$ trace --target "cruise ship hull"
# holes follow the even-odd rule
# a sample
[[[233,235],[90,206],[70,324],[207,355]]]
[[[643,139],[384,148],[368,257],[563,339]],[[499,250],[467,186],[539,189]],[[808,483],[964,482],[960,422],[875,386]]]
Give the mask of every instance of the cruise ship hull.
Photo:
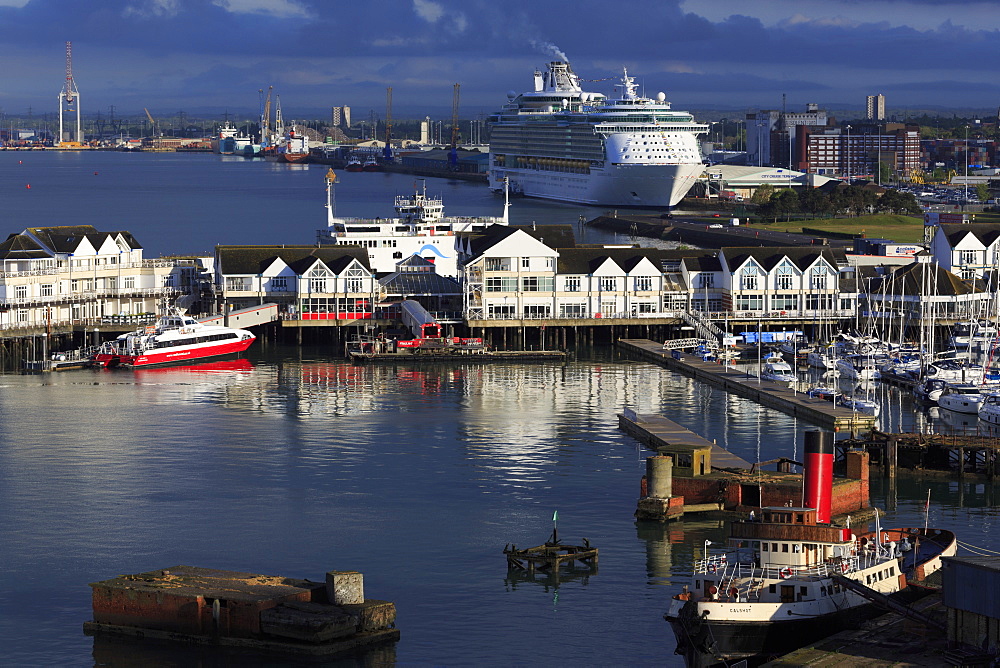
[[[579,174],[515,168],[494,168],[490,174],[490,189],[502,193],[504,177],[509,178],[511,191],[526,196],[587,205],[655,208],[672,207],[678,204],[704,170],[704,165],[696,163],[668,165],[617,165],[606,168],[593,168],[589,174]]]

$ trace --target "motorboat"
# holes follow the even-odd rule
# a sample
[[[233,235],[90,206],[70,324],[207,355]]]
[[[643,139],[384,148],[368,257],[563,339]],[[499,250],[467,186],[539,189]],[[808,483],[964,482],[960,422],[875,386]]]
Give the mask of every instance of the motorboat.
[[[877,363],[874,357],[862,355],[847,355],[837,359],[836,365],[836,369],[839,373],[841,378],[854,379],[862,381],[877,380],[880,376]]]
[[[791,366],[783,361],[779,362],[775,361],[766,363],[761,374],[761,378],[777,382],[796,382],[797,378]]]
[[[977,414],[984,398],[980,386],[969,384],[954,384],[948,383],[937,400],[939,407],[952,411],[960,413]]]
[[[807,364],[811,367],[828,370],[832,370],[836,368],[836,358],[828,350],[814,350],[807,353],[806,358]]]
[[[1000,425],[1000,392],[991,392],[985,396],[978,410],[979,419],[991,425]]]
[[[859,413],[876,417],[880,416],[880,407],[877,402],[865,399],[861,399],[851,396],[842,395],[837,399],[836,403],[841,406],[852,410]]]

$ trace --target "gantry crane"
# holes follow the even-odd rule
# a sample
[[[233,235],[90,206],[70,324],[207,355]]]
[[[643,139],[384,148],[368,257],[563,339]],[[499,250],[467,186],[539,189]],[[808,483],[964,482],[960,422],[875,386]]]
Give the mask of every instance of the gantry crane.
[[[389,163],[393,162],[393,154],[391,146],[392,109],[392,87],[387,87],[386,106],[385,135],[385,144],[383,152],[383,156],[384,162]]]
[[[459,136],[458,115],[459,107],[460,87],[460,83],[455,83],[453,91],[452,117],[451,140],[449,155],[449,167],[454,171],[458,169],[458,162],[457,149]]]

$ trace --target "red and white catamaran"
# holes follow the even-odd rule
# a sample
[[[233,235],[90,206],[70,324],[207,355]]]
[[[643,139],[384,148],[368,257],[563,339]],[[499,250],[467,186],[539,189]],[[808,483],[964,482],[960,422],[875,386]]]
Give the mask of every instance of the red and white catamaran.
[[[257,337],[248,330],[231,328],[226,326],[205,324],[188,315],[172,312],[159,318],[156,324],[119,336],[116,340],[103,343],[91,358],[92,365],[109,368],[121,366],[138,367],[176,363],[215,357],[244,352]]]

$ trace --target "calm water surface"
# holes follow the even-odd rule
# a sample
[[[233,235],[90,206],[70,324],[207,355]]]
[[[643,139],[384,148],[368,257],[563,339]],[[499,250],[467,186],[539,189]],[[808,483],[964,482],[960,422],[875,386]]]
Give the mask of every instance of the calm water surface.
[[[150,257],[179,254],[212,254],[215,244],[314,244],[316,230],[326,227],[325,165],[295,165],[208,154],[27,151],[0,151],[0,189],[9,230],[17,233],[27,226],[90,224],[102,231],[130,230]],[[344,216],[392,216],[394,195],[412,193],[419,178],[403,174],[338,172],[336,212]],[[446,215],[502,215],[504,197],[491,193],[485,184],[427,178],[428,195],[443,197]],[[513,224],[575,224],[603,213],[601,209],[528,199],[514,199],[509,216]],[[601,230],[577,227],[577,242],[596,243],[629,240]]]
[[[724,536],[720,522],[698,519],[663,526],[637,526],[632,515],[647,452],[617,429],[616,414],[624,408],[664,413],[745,457],[766,459],[798,452],[806,425],[645,363],[618,359],[608,350],[562,365],[421,367],[352,366],[330,358],[323,350],[256,349],[247,368],[212,370],[194,367],[138,371],[79,371],[37,376],[0,375],[0,486],[4,520],[0,534],[0,645],[8,665],[94,665],[94,641],[80,632],[90,613],[89,582],[127,573],[186,564],[321,579],[326,570],[361,570],[368,596],[396,601],[402,635],[394,659],[405,665],[540,665],[563,661],[584,665],[679,665],[663,613],[689,567],[693,547]],[[564,541],[588,538],[602,550],[598,574],[560,582],[508,580],[502,550],[504,544],[535,545],[548,538],[555,509]],[[996,549],[992,492],[983,485],[934,482],[931,522],[958,528],[966,541]],[[920,523],[927,484],[903,480],[892,522]],[[134,658],[143,648],[125,647],[117,658]],[[182,652],[176,666],[192,661]]]
[[[347,365],[330,350],[258,346],[250,350],[249,364],[129,371],[77,371],[39,376],[0,375],[0,663],[19,666],[190,665],[205,658],[189,650],[153,651],[147,645],[97,646],[80,628],[91,617],[89,583],[123,574],[187,564],[323,580],[326,570],[361,570],[367,595],[397,602],[402,641],[372,661],[405,665],[680,665],[663,613],[690,566],[693,549],[726,533],[720,522],[695,518],[666,526],[637,526],[632,517],[647,451],[617,429],[616,414],[624,408],[664,414],[750,460],[799,455],[805,424],[649,364],[624,360],[607,350],[583,351],[567,364],[425,367]],[[214,243],[311,243],[315,229],[325,225],[323,167],[299,168],[197,155],[0,153],[0,179],[9,233],[29,226],[86,223],[102,230],[132,230],[150,255],[209,251]],[[891,507],[890,524],[920,524],[927,488],[932,489],[931,523],[955,529],[969,543],[997,550],[993,487],[981,483],[902,480],[892,496],[877,479],[872,486],[876,504]],[[598,574],[554,582],[509,579],[502,551],[505,544],[536,545],[548,538],[558,509],[560,537],[572,543],[586,537],[602,551]],[[412,188],[412,176],[344,173],[337,208],[344,215],[388,215],[392,196]],[[499,214],[500,200],[478,185],[432,180],[428,186],[455,214]],[[519,200],[511,213],[515,222],[572,223],[593,209]],[[915,412],[905,395],[877,388],[891,405],[882,428],[942,428],[939,417]]]

